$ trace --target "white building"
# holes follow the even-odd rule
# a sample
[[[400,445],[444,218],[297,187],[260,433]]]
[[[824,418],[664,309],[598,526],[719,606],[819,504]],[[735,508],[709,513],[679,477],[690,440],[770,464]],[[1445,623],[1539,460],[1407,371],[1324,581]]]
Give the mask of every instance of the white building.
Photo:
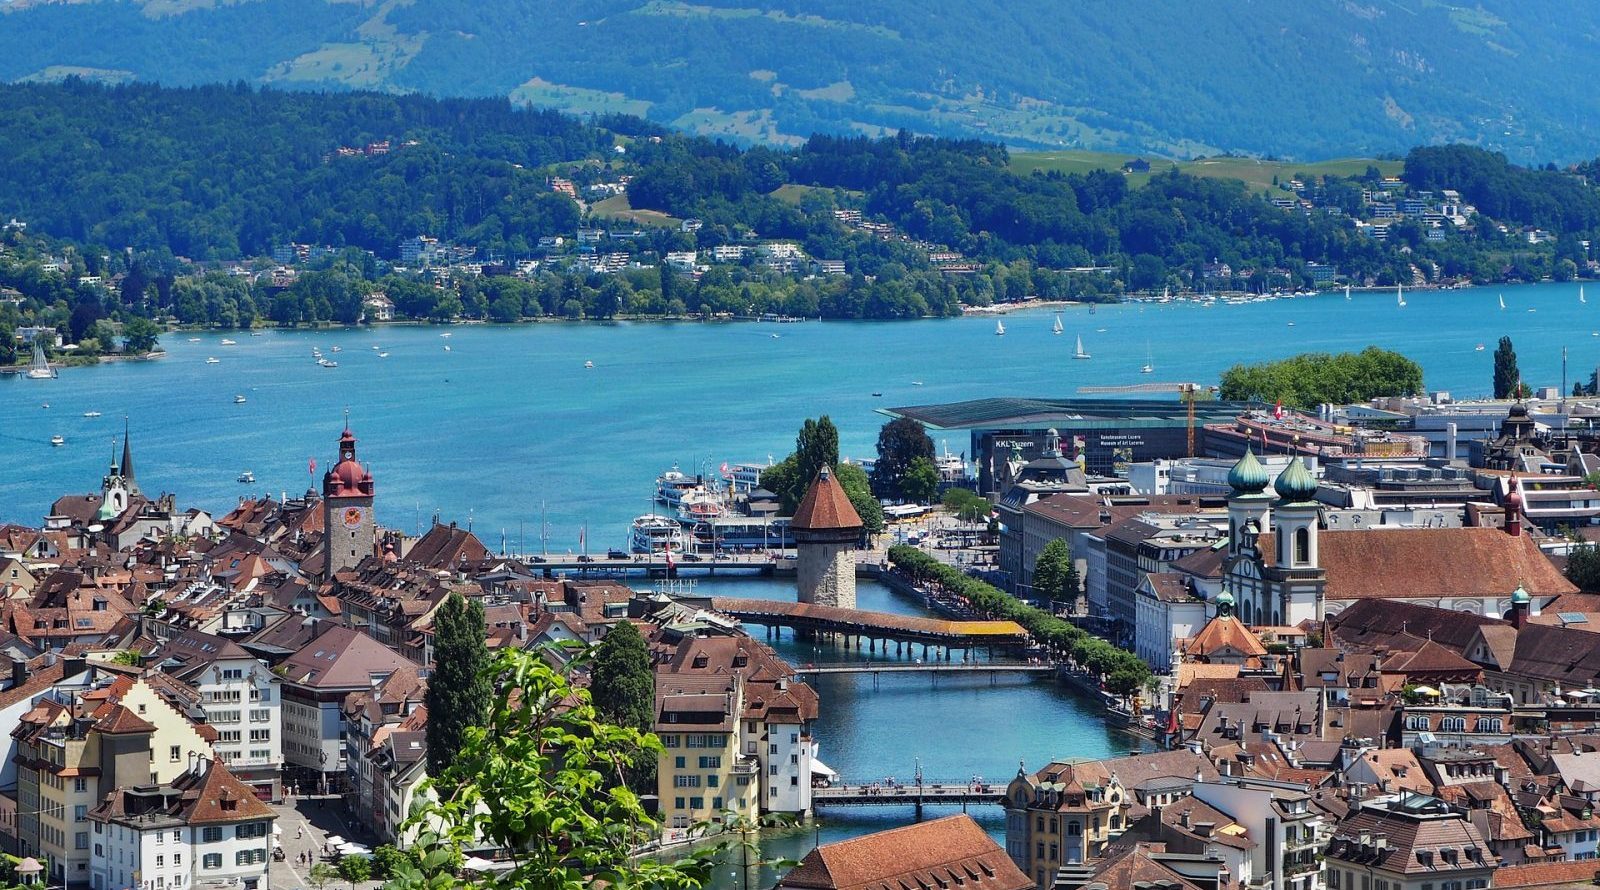
[[[282,749],[289,777],[300,789],[335,792],[344,791],[347,769],[342,706],[349,693],[364,691],[399,668],[415,664],[358,629],[334,626],[324,630],[319,624],[319,634],[281,665],[278,671],[283,678]]]
[[[166,890],[192,887],[270,890],[269,864],[276,814],[221,764],[201,759],[169,785],[126,786],[108,797],[89,814],[93,823],[90,877],[91,890]]]
[[[208,723],[217,729],[216,753],[256,794],[270,800],[280,800],[283,759],[281,679],[242,647],[222,637],[191,631],[169,640],[159,651],[164,671],[199,691]]]
[[[1169,459],[1129,465],[1127,477],[1134,492],[1143,495],[1192,494],[1211,495],[1227,495],[1232,491],[1227,476],[1235,463],[1235,459],[1203,458]],[[1268,473],[1268,486],[1272,483],[1293,458],[1289,455],[1265,455],[1257,458]],[[1305,457],[1308,468],[1316,475],[1315,458]]]
[[[1155,572],[1142,576],[1136,591],[1135,653],[1158,673],[1170,672],[1175,641],[1192,638],[1203,628],[1207,620],[1207,603],[1189,583],[1186,577],[1177,573]]]

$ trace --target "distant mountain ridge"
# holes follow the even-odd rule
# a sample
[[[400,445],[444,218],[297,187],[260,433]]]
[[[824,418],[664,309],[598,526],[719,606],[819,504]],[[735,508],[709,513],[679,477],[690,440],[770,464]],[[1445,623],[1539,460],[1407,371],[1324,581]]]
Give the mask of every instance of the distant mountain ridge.
[[[1183,156],[1234,152],[1314,158],[1404,151],[1418,143],[1463,142],[1500,150],[1517,162],[1574,161],[1600,155],[1600,118],[1590,85],[1600,73],[1600,7],[1543,0],[1486,0],[1470,7],[1429,0],[1307,0],[1303,2],[1147,0],[1137,4],[1107,0],[877,0],[871,4],[841,0],[370,0],[14,0],[0,3],[0,79],[133,78],[180,85],[239,80],[303,88],[369,88],[453,95],[505,95],[570,112],[633,112],[686,130],[753,142],[791,143],[813,132],[878,133],[903,128],[946,135],[980,135],[1027,148],[1099,148]]]

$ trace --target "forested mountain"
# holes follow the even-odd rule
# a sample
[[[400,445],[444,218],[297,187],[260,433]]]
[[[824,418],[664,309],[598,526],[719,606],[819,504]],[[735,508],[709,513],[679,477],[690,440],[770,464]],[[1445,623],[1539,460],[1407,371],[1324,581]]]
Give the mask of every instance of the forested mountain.
[[[1571,161],[1594,155],[1600,129],[1591,85],[1600,75],[1600,7],[1553,0],[1484,0],[1469,6],[1428,0],[1309,0],[1305,2],[1153,0],[1132,4],[1110,0],[876,0],[568,0],[424,0],[353,3],[334,0],[12,0],[0,4],[0,79],[54,78],[69,74],[187,85],[225,81],[517,98],[570,111],[632,112],[682,129],[755,141],[796,143],[813,133],[883,133],[901,128],[944,135],[980,135],[1019,146],[1109,148],[1187,155],[1237,151],[1311,158],[1404,151],[1417,144],[1461,142],[1499,149],[1516,161]]]

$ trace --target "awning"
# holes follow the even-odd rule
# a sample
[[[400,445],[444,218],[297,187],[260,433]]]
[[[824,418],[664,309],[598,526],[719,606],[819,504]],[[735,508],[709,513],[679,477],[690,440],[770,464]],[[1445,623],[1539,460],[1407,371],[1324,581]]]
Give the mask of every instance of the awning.
[[[332,847],[337,847],[345,843],[345,841],[341,836],[334,835],[326,837],[325,846]]]
[[[494,863],[488,860],[474,856],[470,856],[465,859],[462,867],[466,870],[481,872],[486,872],[494,869]]]
[[[839,778],[839,774],[817,758],[813,757],[811,769],[813,776],[819,776],[830,780]]]
[[[1418,694],[1428,696],[1437,696],[1441,695],[1440,691],[1428,686],[1418,685],[1412,691]]]

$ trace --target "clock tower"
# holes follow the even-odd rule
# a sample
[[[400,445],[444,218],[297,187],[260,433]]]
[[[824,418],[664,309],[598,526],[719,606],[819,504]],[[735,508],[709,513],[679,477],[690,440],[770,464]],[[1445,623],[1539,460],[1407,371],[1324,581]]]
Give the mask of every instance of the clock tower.
[[[376,542],[376,527],[374,515],[374,481],[369,469],[356,460],[356,438],[347,426],[339,440],[339,460],[324,476],[322,489],[324,517],[324,534],[325,578],[354,567],[364,558],[373,554]]]

